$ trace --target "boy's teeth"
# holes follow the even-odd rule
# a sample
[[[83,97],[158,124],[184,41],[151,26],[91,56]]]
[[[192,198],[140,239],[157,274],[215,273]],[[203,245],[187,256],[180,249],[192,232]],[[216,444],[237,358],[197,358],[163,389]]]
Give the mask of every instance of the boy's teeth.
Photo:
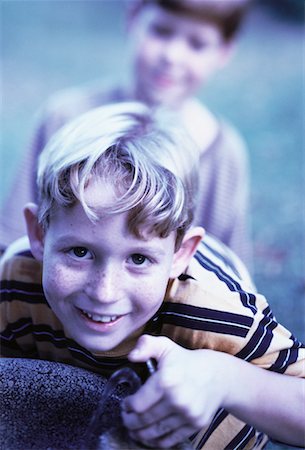
[[[108,323],[113,321],[117,319],[117,316],[112,316],[102,315],[92,314],[88,312],[83,310],[83,313],[92,320],[97,322]]]

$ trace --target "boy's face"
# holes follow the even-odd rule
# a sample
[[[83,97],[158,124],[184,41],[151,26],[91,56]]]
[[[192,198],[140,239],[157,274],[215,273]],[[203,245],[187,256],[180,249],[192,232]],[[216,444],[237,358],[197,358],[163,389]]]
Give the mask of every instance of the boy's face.
[[[43,285],[46,297],[51,307],[63,325],[67,334],[83,346],[92,351],[106,351],[112,349],[145,324],[157,311],[163,300],[169,278],[178,276],[173,267],[175,240],[175,232],[166,238],[151,236],[145,240],[136,237],[129,232],[127,225],[127,213],[102,216],[98,223],[92,223],[85,214],[81,206],[78,202],[73,208],[65,209],[60,207],[51,217],[50,223],[42,242],[41,258],[43,262]],[[103,183],[96,184],[91,183],[86,190],[86,197],[90,205],[102,207],[113,200],[113,191]]]
[[[164,104],[168,106],[178,106],[188,97],[195,93],[203,83],[207,81],[214,72],[223,65],[228,54],[229,45],[224,42],[220,30],[212,24],[170,12],[156,5],[147,5],[135,16],[130,26],[133,37],[133,50],[135,87],[137,97],[151,104]]]

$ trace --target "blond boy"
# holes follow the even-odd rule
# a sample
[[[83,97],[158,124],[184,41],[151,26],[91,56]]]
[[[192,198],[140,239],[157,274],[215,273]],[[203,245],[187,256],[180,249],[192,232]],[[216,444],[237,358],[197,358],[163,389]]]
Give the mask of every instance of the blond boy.
[[[196,198],[198,151],[179,125],[173,126],[165,115],[153,116],[148,108],[136,103],[122,103],[93,110],[69,124],[56,134],[41,155],[38,172],[38,204],[27,204],[25,211],[30,246],[13,252],[9,248],[2,261],[1,284],[3,298],[1,308],[2,354],[9,357],[29,357],[58,361],[93,370],[107,376],[129,360],[140,363],[153,356],[157,361],[157,370],[137,392],[125,400],[122,413],[124,422],[133,438],[154,448],[167,448],[189,438],[196,449],[237,448],[263,448],[267,435],[292,445],[304,445],[304,347],[284,328],[276,322],[264,297],[256,293],[244,266],[230,250],[204,233],[202,227],[192,227]]]

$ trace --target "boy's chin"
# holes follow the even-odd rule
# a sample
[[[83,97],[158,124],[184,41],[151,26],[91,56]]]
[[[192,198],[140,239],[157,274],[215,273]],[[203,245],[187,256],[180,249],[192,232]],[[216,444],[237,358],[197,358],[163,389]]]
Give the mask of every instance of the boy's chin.
[[[175,108],[180,107],[183,102],[183,99],[175,95],[169,95],[163,92],[156,92],[155,94],[151,96],[151,105],[154,106],[161,106],[169,108]]]
[[[159,89],[158,87],[150,86],[147,88],[142,90],[142,94],[141,96],[149,106],[154,107],[159,107],[161,106],[169,108],[176,108],[181,106],[187,96],[185,93],[179,92],[175,90],[167,89]]]
[[[79,344],[91,353],[94,354],[99,354],[112,351],[122,343],[120,342],[115,342],[111,341],[113,342],[109,342],[87,345],[87,343]]]
[[[95,341],[86,339],[81,339],[75,340],[79,345],[91,353],[95,355],[105,354],[106,353],[111,352],[111,354],[118,352],[119,353],[126,354],[126,349],[128,346],[128,354],[130,345],[128,344],[129,339],[114,339],[113,337],[108,339],[103,339]]]

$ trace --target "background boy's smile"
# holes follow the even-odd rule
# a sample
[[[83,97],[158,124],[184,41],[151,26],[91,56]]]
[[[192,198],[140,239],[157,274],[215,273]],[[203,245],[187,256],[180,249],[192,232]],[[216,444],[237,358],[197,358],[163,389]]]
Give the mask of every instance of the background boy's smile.
[[[158,104],[178,105],[190,95],[222,64],[228,45],[223,41],[221,33],[215,26],[195,19],[178,15],[164,9],[156,5],[149,5],[133,20],[137,22],[134,33],[134,71],[137,94],[139,98],[143,97],[146,101]],[[135,24],[131,23],[131,33]]]

